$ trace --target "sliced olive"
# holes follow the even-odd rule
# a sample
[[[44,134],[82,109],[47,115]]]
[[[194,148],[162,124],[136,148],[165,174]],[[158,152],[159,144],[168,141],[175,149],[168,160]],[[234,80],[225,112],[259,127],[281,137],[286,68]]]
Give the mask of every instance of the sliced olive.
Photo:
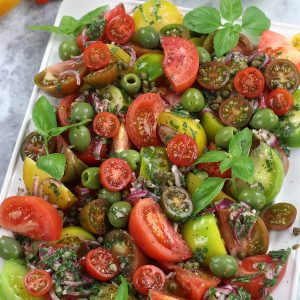
[[[250,104],[247,100],[242,97],[233,97],[228,99],[227,99],[222,102],[219,109],[219,116],[221,120],[224,124],[228,126],[232,126],[238,128],[244,127],[250,120],[252,116],[253,110]]]
[[[300,78],[298,70],[294,63],[287,59],[275,59],[266,67],[265,74],[266,83],[269,89],[283,88],[288,90],[293,93],[298,87],[300,83]]]
[[[207,62],[200,65],[199,70],[199,74],[197,79],[199,83],[202,87],[207,89],[210,90],[216,90],[220,89],[226,85],[230,78],[230,74],[228,69],[225,64],[215,61],[211,61],[213,62]]]
[[[169,24],[165,26],[160,30],[160,35],[163,36],[176,37],[180,37],[185,39],[189,39],[190,35],[190,33],[188,29],[182,25],[180,24]]]
[[[81,209],[80,214],[80,222],[83,228],[84,228],[88,231],[94,234],[100,235],[104,235],[106,233],[107,227],[106,222],[105,224],[106,219],[106,215],[108,211],[109,207],[109,202],[105,199],[97,199],[90,202],[89,202]]]
[[[161,198],[161,205],[164,212],[168,217],[170,219],[173,221],[180,221],[188,217],[192,214],[193,208],[192,202],[190,196],[188,192],[182,188],[176,187],[167,187],[163,192]]]

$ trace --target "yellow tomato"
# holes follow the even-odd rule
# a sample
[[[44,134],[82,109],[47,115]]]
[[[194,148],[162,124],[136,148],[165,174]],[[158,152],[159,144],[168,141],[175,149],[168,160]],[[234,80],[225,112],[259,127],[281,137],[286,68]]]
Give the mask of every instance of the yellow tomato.
[[[296,49],[300,51],[300,33],[298,33],[293,36],[291,42],[292,40],[292,44]]]
[[[74,202],[78,201],[75,195],[67,188],[61,183],[58,187],[53,184],[50,181],[43,184],[43,194],[49,195],[49,202],[57,205],[61,209],[65,209],[71,206]],[[45,179],[54,179],[50,175],[38,168],[37,167],[35,161],[27,157],[26,157],[24,161],[23,170],[23,180],[26,187],[29,192],[32,193],[34,182],[34,178],[37,177],[38,179],[38,187]]]
[[[81,227],[75,226],[71,226],[69,227],[63,228],[60,240],[58,243],[63,243],[64,240],[67,239],[76,237],[84,240],[95,240],[95,237],[90,233]]]
[[[117,60],[121,60],[126,63],[129,64],[131,60],[131,58],[129,54],[124,51],[124,50],[119,47],[112,44],[107,44],[108,47],[110,51],[112,57],[116,59]]]
[[[151,25],[157,32],[166,25],[171,24],[182,24],[183,20],[182,15],[176,6],[170,2],[165,0],[156,1],[154,0],[149,0],[142,5],[138,6],[134,12],[133,16],[135,23],[135,29],[136,31],[143,27]]]
[[[20,0],[0,0],[0,17],[5,15],[6,14],[20,3]]]

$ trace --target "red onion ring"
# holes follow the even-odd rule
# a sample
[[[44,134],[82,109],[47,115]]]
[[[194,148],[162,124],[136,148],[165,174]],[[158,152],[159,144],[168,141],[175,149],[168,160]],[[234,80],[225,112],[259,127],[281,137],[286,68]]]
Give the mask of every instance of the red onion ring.
[[[121,46],[122,49],[126,51],[126,53],[128,53],[130,55],[131,59],[129,65],[131,67],[133,66],[136,61],[137,58],[136,53],[132,47],[128,46]]]
[[[75,77],[77,85],[80,86],[81,82],[81,79],[79,74],[78,71],[74,70],[67,70],[65,71],[64,71],[60,73],[59,74],[59,78],[69,75],[71,75]]]
[[[40,184],[38,188],[38,195],[43,195],[43,189],[45,185],[45,184],[49,183],[53,184],[57,187],[59,187],[63,184],[61,182],[53,178],[46,178],[48,179],[44,179]]]
[[[95,159],[97,160],[101,160],[101,150],[104,144],[105,144],[105,141],[102,137],[97,143],[94,150],[93,154]]]

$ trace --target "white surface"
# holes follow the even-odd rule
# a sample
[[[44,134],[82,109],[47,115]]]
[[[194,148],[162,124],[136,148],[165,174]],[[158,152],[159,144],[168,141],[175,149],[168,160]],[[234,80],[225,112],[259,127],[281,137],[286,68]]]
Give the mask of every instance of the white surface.
[[[21,143],[25,134],[33,129],[31,121],[31,113],[33,105],[40,93],[36,87],[34,87],[27,111],[24,119],[6,176],[0,196],[0,202],[8,196],[16,194],[18,187],[22,187],[22,167],[23,163],[19,155],[19,151]],[[277,198],[278,201],[284,201],[293,203],[300,212],[300,205],[297,201],[300,194],[300,179],[298,170],[300,166],[300,149],[293,149],[291,153],[290,162],[290,169],[285,179],[284,185],[280,193]],[[299,274],[299,266],[300,264],[298,252],[293,251],[289,261],[287,273],[283,281],[273,294],[274,300],[296,300]],[[65,0],[60,7],[55,24],[58,24],[63,15],[71,15],[77,18],[81,16],[85,13],[103,4],[109,3],[111,7],[120,2],[117,0],[103,0],[99,1],[89,0]],[[279,249],[289,247],[298,242],[298,238],[294,237],[291,230],[279,233],[271,233],[270,249]],[[50,65],[59,61],[58,54],[58,46],[60,41],[60,37],[52,35],[48,44],[41,66],[41,70]],[[300,31],[299,27],[276,23],[274,23],[271,29],[290,37]],[[127,9],[131,10],[137,4],[137,0],[133,3],[128,1],[126,5]],[[299,215],[295,222],[294,226],[299,226]],[[54,100],[54,104],[58,104],[57,100]],[[0,235],[5,232],[1,229]],[[183,13],[189,10],[183,9]]]

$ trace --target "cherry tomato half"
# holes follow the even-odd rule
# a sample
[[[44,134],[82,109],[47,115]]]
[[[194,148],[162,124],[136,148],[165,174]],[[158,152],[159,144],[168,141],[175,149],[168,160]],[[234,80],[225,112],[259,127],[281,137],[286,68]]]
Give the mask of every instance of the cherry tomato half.
[[[39,269],[31,269],[26,275],[24,279],[24,285],[26,289],[30,295],[37,297],[43,296],[48,293],[48,292],[51,288],[53,284],[52,278],[51,277],[49,273],[43,270]]]
[[[110,53],[109,48],[102,42],[98,41],[96,42],[91,44],[86,48],[85,49],[83,53],[83,59],[86,65],[90,68],[94,70],[99,69],[106,66],[110,61]]]
[[[122,15],[126,13],[125,8],[123,3],[120,3],[112,9],[104,13],[103,16],[107,23],[109,22],[115,17],[119,15]]]
[[[86,256],[86,261],[85,266],[88,273],[92,276],[98,280],[103,281],[107,281],[111,279],[116,276],[119,272],[120,269],[119,262],[112,254],[111,252],[106,249],[102,248],[97,248],[88,252]]]
[[[58,122],[60,126],[66,126],[71,124],[70,119],[71,110],[71,106],[72,104],[79,95],[78,93],[73,93],[61,99],[59,106],[57,110],[57,114]]]
[[[269,95],[267,96],[266,103],[269,108],[273,110],[276,115],[281,116],[285,114],[291,110],[293,106],[293,97],[291,93],[287,90],[282,88],[278,88],[272,91],[271,91]]]
[[[133,284],[136,290],[142,294],[144,295],[148,295],[148,291],[151,289],[157,289],[159,290],[163,288],[165,281],[165,275],[162,270],[157,267],[153,265],[145,265],[140,267],[139,267],[135,272],[133,276]]]
[[[115,136],[117,134],[120,127],[120,122],[116,115],[112,113],[108,112],[100,112],[94,117],[93,124],[93,130],[99,135],[107,138],[111,138]]]
[[[227,170],[223,173],[221,173],[220,168],[220,162],[213,162],[211,163],[199,163],[197,166],[197,168],[201,170],[206,171],[208,175],[212,177],[229,178],[231,177],[231,170],[229,169]]]

